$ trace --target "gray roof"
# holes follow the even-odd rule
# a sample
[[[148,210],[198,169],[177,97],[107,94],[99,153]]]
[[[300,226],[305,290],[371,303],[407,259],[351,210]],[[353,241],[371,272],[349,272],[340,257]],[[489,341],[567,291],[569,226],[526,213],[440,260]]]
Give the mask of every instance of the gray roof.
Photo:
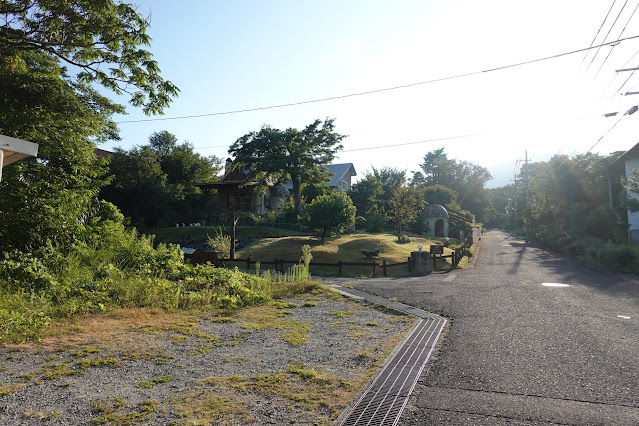
[[[425,217],[436,217],[449,218],[449,215],[446,209],[442,206],[438,204],[431,204],[427,206],[426,207],[423,213]]]
[[[328,182],[328,187],[336,187],[338,183],[350,170],[351,176],[356,176],[356,171],[355,171],[353,163],[344,163],[342,164],[332,164],[324,165],[328,168],[328,172],[332,174],[330,182]],[[291,181],[286,183],[286,189],[292,190],[293,186]]]

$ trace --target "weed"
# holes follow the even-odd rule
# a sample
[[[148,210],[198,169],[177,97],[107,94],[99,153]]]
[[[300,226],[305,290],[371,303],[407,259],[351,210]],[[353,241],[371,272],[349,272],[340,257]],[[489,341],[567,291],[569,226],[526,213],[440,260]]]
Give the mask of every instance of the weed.
[[[177,402],[175,406],[175,410],[176,414],[189,424],[198,424],[202,425],[206,424],[227,425],[250,422],[254,419],[246,407],[247,403],[246,399],[240,398],[232,398],[226,395],[217,395],[214,390],[206,389],[196,389],[181,397]]]
[[[379,326],[379,323],[371,321],[370,321],[366,323],[367,326],[374,327]]]
[[[239,364],[244,364],[247,360],[247,358],[242,356],[238,356],[234,354],[229,355],[231,356],[225,357],[223,358],[223,362],[228,363],[233,361],[238,363]]]
[[[172,377],[169,375],[165,376],[162,376],[155,378],[151,381],[143,381],[139,383],[138,383],[137,387],[140,388],[151,388],[158,384],[165,383],[166,383],[172,380]]]
[[[305,302],[302,306],[303,307],[314,307],[318,304],[317,303],[309,301]]]
[[[343,311],[335,311],[330,313],[330,315],[336,316],[340,318],[343,318],[347,316],[352,315],[352,313],[353,312],[341,310]]]
[[[9,370],[9,368],[5,366],[1,366],[0,368],[0,372],[4,372]]]
[[[40,372],[41,375],[44,379],[51,380],[71,375],[79,374],[82,372],[79,370],[71,369],[66,361],[65,363],[53,364],[45,366]]]
[[[92,367],[113,367],[113,368],[121,366],[121,361],[116,358],[112,357],[102,357],[100,356],[95,358],[89,359],[85,359],[78,362],[78,365],[83,369],[88,369]]]
[[[101,416],[90,419],[93,424],[131,425],[143,422],[149,419],[158,412],[159,403],[154,400],[148,400],[142,401],[136,405],[135,410],[125,412],[126,404],[124,400],[120,398],[111,398],[104,401],[93,401],[91,404],[93,411]]]
[[[86,357],[95,353],[97,353],[101,352],[101,350],[96,348],[94,348],[88,347],[90,348],[85,348],[78,350],[72,352],[72,355],[77,358],[79,358]]]
[[[16,384],[12,385],[10,385],[0,386],[0,396],[3,396],[12,394],[17,388],[21,386],[22,385]]]

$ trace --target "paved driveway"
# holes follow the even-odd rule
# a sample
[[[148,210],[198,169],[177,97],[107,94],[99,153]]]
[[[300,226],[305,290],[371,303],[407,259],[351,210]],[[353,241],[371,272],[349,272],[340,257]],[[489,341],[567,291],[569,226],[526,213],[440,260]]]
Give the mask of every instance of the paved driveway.
[[[453,321],[440,353],[422,377],[400,421],[401,425],[450,424],[506,424],[523,425],[546,424],[588,424],[639,425],[639,283],[597,271],[574,261],[528,246],[521,240],[498,231],[484,234],[474,267],[441,275],[402,279],[340,280],[358,289],[453,317]],[[543,286],[543,283],[569,284],[564,287]]]

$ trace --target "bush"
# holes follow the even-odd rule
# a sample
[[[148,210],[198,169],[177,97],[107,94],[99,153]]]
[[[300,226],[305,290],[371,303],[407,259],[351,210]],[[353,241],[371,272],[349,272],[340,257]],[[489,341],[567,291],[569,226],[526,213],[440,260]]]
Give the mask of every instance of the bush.
[[[365,257],[370,259],[378,256],[382,249],[376,248],[373,249],[362,249],[361,252]]]
[[[402,236],[398,238],[396,242],[400,244],[406,244],[411,242],[411,239],[406,235],[402,235]]]

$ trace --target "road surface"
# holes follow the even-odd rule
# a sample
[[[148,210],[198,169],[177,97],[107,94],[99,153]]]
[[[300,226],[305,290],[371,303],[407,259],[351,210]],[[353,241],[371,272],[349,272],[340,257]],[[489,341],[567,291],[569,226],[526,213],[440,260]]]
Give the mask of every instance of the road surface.
[[[580,263],[533,247],[503,232],[491,231],[483,236],[474,266],[465,270],[416,278],[340,280],[357,289],[450,316],[452,322],[439,353],[422,376],[401,418],[400,425],[453,425],[464,424],[487,425],[532,425],[555,424],[584,425],[639,425],[639,283],[595,270]],[[548,286],[543,283],[568,286]]]

